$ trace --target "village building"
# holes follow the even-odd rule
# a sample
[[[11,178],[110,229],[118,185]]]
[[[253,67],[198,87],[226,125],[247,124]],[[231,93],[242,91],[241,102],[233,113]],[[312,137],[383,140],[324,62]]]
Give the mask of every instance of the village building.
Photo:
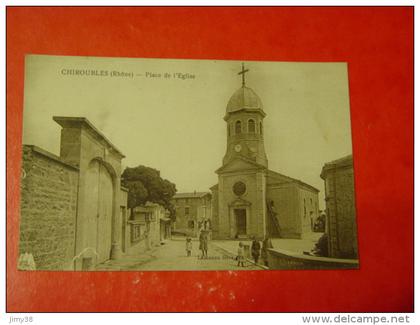
[[[351,155],[339,159],[329,162],[324,165],[322,170],[321,177],[325,183],[325,191],[326,213],[327,220],[326,225],[326,232],[328,236],[328,249],[330,257],[339,258],[358,258],[357,229],[355,211],[354,184],[354,178],[353,159]]]
[[[121,161],[125,156],[99,131],[84,117],[53,117],[54,121],[62,127],[61,134],[60,155],[58,156],[32,145],[23,145],[21,194],[20,243],[19,254],[29,254],[33,256],[37,269],[56,270],[88,270],[101,263],[111,259],[118,259],[126,249],[126,231],[130,231],[127,222],[127,189],[121,187]]]
[[[176,210],[176,219],[173,225],[173,231],[190,236],[196,237],[198,234],[201,228],[210,228],[211,224],[211,217],[212,213],[211,210],[212,206],[211,203],[212,197],[210,192],[193,192],[191,193],[176,193],[172,199],[172,202]]]
[[[228,239],[255,237],[261,239],[268,235],[272,237],[295,238],[301,238],[311,231],[311,220],[318,218],[318,189],[297,179],[289,177],[269,169],[268,162],[264,146],[264,135],[264,120],[266,116],[262,102],[256,93],[250,88],[245,85],[245,74],[248,70],[241,69],[242,85],[231,97],[227,104],[225,117],[227,136],[227,147],[222,166],[216,172],[218,176],[218,183],[211,188],[213,198],[212,207],[212,230],[213,238]]]
[[[130,236],[126,236],[123,241],[126,248],[125,252],[129,255],[137,254],[159,246],[167,239],[169,239],[171,235],[170,228],[170,220],[168,217],[168,213],[166,209],[158,204],[148,202],[144,205],[133,208],[133,212],[126,224],[130,227],[129,231],[123,231],[123,234],[130,234]]]

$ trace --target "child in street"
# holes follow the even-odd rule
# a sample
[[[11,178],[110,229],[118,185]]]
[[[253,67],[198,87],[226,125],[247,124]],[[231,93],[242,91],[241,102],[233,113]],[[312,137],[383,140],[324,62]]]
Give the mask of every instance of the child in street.
[[[192,241],[190,237],[187,237],[186,240],[186,248],[188,258],[190,255],[191,257],[192,247]]]
[[[242,242],[239,242],[238,253],[237,259],[238,261],[238,266],[240,266],[244,267],[244,260],[245,260],[243,244]]]

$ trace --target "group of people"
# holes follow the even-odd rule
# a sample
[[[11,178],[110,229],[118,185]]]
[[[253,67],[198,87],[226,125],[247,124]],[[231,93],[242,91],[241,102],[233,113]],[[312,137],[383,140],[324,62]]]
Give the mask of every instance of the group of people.
[[[264,265],[268,267],[268,249],[273,247],[271,240],[267,235],[262,242],[262,247],[260,242],[254,236],[252,239],[251,250],[251,254],[255,264],[258,264],[260,257],[262,258]],[[239,245],[237,255],[238,266],[244,267],[245,257],[244,243],[240,242],[239,241]]]
[[[203,229],[200,231],[199,238],[199,248],[201,252],[201,258],[203,259],[208,257],[208,231],[207,231]],[[186,240],[186,247],[187,257],[191,256],[192,250],[192,241],[191,237],[187,237]]]
[[[251,249],[251,254],[255,264],[259,264],[258,263],[261,256],[264,265],[268,267],[268,249],[273,248],[271,240],[267,235],[262,242],[262,244],[254,237],[252,238]],[[208,257],[208,231],[201,229],[199,236],[199,248],[201,252],[201,258],[203,259]],[[245,245],[241,242],[239,242],[239,245],[236,259],[238,263],[238,266],[244,267],[246,258],[245,253]],[[186,248],[187,256],[190,257],[192,253],[192,241],[191,237],[186,237]]]

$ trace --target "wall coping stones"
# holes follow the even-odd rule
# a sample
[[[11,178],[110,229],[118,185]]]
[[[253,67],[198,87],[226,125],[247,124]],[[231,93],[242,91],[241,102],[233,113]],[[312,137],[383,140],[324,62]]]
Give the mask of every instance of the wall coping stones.
[[[65,161],[58,156],[55,155],[37,146],[33,145],[22,145],[25,147],[29,148],[34,152],[52,160],[61,164],[65,166],[73,169],[78,171],[79,169],[78,167],[71,164]]]
[[[276,248],[271,249],[267,249],[273,254],[281,257],[293,259],[314,263],[331,264],[329,263],[336,264],[351,265],[356,268],[359,264],[359,259],[345,259],[325,257],[318,256],[306,255],[282,249]]]

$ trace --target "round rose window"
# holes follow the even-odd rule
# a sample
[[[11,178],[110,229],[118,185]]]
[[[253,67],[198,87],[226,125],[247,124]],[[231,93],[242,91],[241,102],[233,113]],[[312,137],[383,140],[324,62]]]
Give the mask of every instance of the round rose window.
[[[235,195],[239,196],[243,195],[246,191],[246,186],[243,182],[239,181],[240,182],[236,182],[233,186],[233,191]]]

